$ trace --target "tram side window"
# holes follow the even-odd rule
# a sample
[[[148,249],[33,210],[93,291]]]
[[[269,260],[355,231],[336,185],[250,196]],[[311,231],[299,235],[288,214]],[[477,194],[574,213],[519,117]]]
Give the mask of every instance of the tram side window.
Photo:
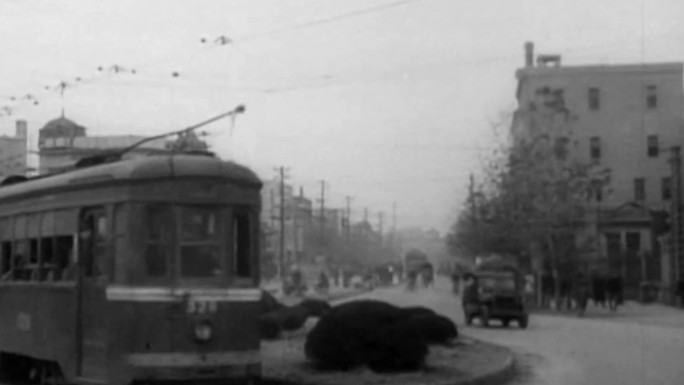
[[[30,242],[27,240],[19,240],[14,242],[14,252],[12,255],[12,262],[11,279],[13,280],[26,281],[31,280],[30,257]]]
[[[147,276],[152,277],[163,277],[167,275],[167,256],[168,254],[167,249],[170,242],[170,238],[172,230],[171,213],[171,208],[168,206],[155,205],[146,208],[147,228],[147,243],[145,251],[145,260]]]
[[[252,236],[250,226],[250,218],[248,213],[235,213],[233,220],[233,239],[234,249],[233,251],[235,268],[235,272],[238,277],[250,277],[251,275]]]
[[[52,236],[54,247],[54,251],[52,259],[55,266],[54,273],[54,279],[64,281],[75,281],[77,277],[78,269],[77,259],[75,253],[75,245],[76,237],[74,236],[78,231],[78,210],[74,209],[56,211],[49,215],[43,215],[43,234]]]
[[[83,258],[84,264],[84,276],[101,280],[109,279],[111,274],[110,261],[107,254],[107,217],[104,209],[94,209],[86,211],[82,214],[79,225],[79,235],[80,253]]]
[[[180,258],[181,276],[187,278],[203,278],[218,277],[222,275],[219,247],[217,213],[221,211],[215,207],[186,206],[180,208]]]
[[[6,276],[11,270],[12,268],[12,258],[13,248],[12,241],[5,241],[1,243],[2,261],[2,276],[4,280]]]

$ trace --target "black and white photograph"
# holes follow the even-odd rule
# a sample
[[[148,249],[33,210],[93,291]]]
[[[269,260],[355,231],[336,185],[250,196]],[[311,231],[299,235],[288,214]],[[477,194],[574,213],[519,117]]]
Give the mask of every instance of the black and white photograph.
[[[684,381],[684,80],[684,2],[669,0],[0,0],[0,385],[677,385]]]

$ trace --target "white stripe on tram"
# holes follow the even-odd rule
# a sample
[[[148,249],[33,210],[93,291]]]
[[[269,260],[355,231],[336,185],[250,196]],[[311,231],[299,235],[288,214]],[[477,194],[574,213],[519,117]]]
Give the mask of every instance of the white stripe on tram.
[[[200,367],[219,366],[240,365],[259,364],[261,361],[261,355],[259,350],[251,350],[240,352],[221,352],[199,353],[138,353],[126,355],[126,361],[129,365],[141,367]]]
[[[259,301],[261,297],[261,289],[221,288],[170,288],[136,287],[111,286],[106,289],[106,296],[109,301],[157,302],[179,302],[188,297],[196,301],[209,301],[222,302],[229,301],[250,302]]]

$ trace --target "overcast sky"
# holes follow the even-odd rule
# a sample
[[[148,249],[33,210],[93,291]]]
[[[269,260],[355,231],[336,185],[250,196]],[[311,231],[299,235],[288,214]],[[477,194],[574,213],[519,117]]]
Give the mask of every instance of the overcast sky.
[[[533,40],[538,53],[561,53],[565,65],[669,61],[684,60],[684,5],[679,0],[639,1],[630,0],[572,1],[526,0],[423,0],[398,2],[389,0],[277,0],[266,1],[78,0],[66,1],[0,0],[0,70],[4,74],[0,87],[0,106],[13,106],[14,116],[0,118],[0,132],[12,134],[14,118],[26,118],[34,135],[49,120],[58,116],[63,105],[59,92],[44,89],[64,81],[74,85],[66,89],[63,102],[68,117],[89,128],[89,135],[134,134],[151,135],[185,127],[245,103],[248,112],[238,118],[231,136],[229,120],[207,127],[209,142],[220,155],[251,166],[265,179],[274,177],[273,166],[289,166],[290,182],[310,196],[319,194],[319,179],[328,180],[328,202],[342,207],[346,195],[352,196],[353,220],[361,218],[363,207],[389,214],[396,201],[398,224],[448,229],[466,197],[468,174],[479,169],[480,159],[492,142],[492,123],[514,108],[515,70],[523,64],[523,42]],[[98,72],[115,64],[136,70],[136,74]],[[202,37],[211,42],[221,35],[232,39],[232,45],[201,44]],[[31,94],[40,102],[9,100]]]

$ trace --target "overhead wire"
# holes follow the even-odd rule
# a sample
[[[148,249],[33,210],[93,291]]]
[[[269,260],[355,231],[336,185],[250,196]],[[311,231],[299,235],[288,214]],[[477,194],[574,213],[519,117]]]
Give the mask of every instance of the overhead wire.
[[[286,32],[335,22],[396,7],[407,4],[428,1],[429,0],[402,0],[346,12],[336,15],[315,19],[310,21],[251,35],[246,35],[242,38],[232,39],[230,37],[223,35],[217,37],[212,40],[213,44],[201,52],[211,52],[224,46],[234,46],[237,44]],[[336,84],[324,85],[308,85],[298,85],[286,87],[274,87],[272,88],[244,90],[248,92],[254,92],[268,94],[274,94],[297,91],[298,90],[331,87]],[[455,63],[455,65],[475,65],[502,60],[508,60],[518,55],[506,55],[459,63]],[[167,61],[179,54],[174,54],[149,62],[137,66],[139,72],[141,68]],[[99,78],[93,77],[77,81],[81,85],[93,84],[100,80],[105,80],[111,78],[111,73],[110,76],[103,76]],[[37,105],[38,103],[38,98],[27,98]],[[201,43],[208,43],[212,39],[202,38]],[[173,77],[179,77],[180,73],[172,72]],[[569,52],[578,52],[574,48],[566,51]],[[74,85],[72,81],[68,87],[73,89]],[[577,49],[586,49],[592,46],[585,46]],[[611,43],[603,43],[603,47]],[[33,95],[30,92],[26,95]]]

